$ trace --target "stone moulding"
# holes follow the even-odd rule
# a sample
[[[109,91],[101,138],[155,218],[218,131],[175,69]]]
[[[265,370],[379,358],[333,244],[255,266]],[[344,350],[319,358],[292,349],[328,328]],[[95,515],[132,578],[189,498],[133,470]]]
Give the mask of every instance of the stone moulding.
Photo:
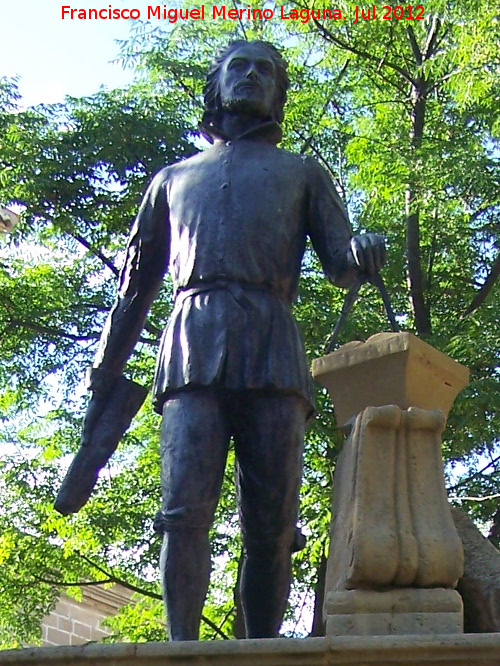
[[[307,639],[277,639],[175,643],[118,644],[101,645],[94,644],[78,647],[30,648],[18,650],[0,651],[0,666],[257,666],[355,666],[400,666],[407,664],[414,666],[500,666],[500,634],[465,635],[403,636],[353,637],[349,636]]]
[[[442,411],[411,408],[403,410],[393,404],[382,407],[368,407],[358,415],[351,434],[344,446],[336,467],[332,509],[331,540],[333,553],[328,562],[327,590],[336,590],[378,587],[437,587],[454,588],[463,572],[463,549],[452,520],[444,482],[440,435],[445,423]]]
[[[456,590],[439,588],[434,589],[400,588],[381,592],[370,590],[352,590],[328,593],[325,604],[326,616],[326,635],[333,636],[424,635],[445,634],[449,635],[462,633],[463,619],[463,609],[461,597]]]

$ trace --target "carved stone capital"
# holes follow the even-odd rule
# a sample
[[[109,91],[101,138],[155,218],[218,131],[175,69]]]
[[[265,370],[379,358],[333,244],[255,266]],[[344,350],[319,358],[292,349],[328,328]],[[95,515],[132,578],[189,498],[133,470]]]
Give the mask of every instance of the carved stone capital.
[[[327,388],[333,402],[338,426],[344,426],[367,406],[397,405],[402,409],[414,407],[430,410],[440,409],[446,417],[458,393],[469,383],[469,370],[446,355],[408,332],[390,333],[383,332],[372,336],[365,342],[356,341],[345,344],[337,350],[312,362],[312,375]]]

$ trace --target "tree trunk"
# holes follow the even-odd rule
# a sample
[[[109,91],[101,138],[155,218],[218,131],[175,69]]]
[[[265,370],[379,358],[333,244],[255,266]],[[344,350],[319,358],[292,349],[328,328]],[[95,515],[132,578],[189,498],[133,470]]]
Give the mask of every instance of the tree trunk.
[[[233,592],[233,596],[235,608],[235,616],[232,627],[233,635],[235,639],[242,639],[246,638],[246,632],[243,612],[241,600],[240,585],[243,561],[243,551],[241,551],[238,564],[237,580]]]
[[[464,605],[464,630],[468,633],[500,632],[500,553],[481,533],[464,511],[456,507],[452,507],[452,514],[456,529],[463,543],[465,559],[464,575],[460,580],[457,588],[462,597]]]
[[[410,134],[412,152],[415,158],[406,193],[405,209],[406,215],[406,235],[408,268],[407,273],[411,300],[415,318],[416,329],[421,336],[428,336],[431,332],[430,315],[424,297],[424,287],[421,266],[420,239],[420,216],[417,187],[418,175],[414,175],[418,168],[419,159],[418,152],[422,144],[425,119],[427,87],[427,82],[421,76],[412,87],[413,106],[412,110]]]
[[[323,548],[317,574],[317,582],[315,588],[315,597],[313,619],[312,628],[309,637],[317,637],[325,635],[325,624],[323,616],[323,610],[326,582],[327,558],[325,552],[325,548]]]

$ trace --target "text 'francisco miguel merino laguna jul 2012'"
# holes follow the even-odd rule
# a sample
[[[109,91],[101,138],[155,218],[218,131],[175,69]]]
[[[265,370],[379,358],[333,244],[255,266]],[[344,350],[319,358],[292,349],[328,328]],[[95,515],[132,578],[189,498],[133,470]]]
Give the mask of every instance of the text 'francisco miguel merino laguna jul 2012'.
[[[174,8],[167,5],[148,6],[144,12],[138,9],[120,8],[113,8],[111,4],[104,8],[99,9],[91,8],[79,8],[66,5],[62,6],[62,19],[76,20],[96,20],[137,19],[144,18],[148,20],[158,19],[174,23],[180,20],[215,19],[239,20],[244,19],[263,19],[268,20],[275,19],[300,21],[306,23],[314,19],[349,20],[356,24],[359,20],[373,19],[424,20],[424,6],[383,6],[378,8],[374,5],[364,7],[355,6],[353,15],[349,17],[338,8],[315,8],[289,9],[279,5],[274,8],[253,8],[249,5],[245,8],[236,8],[224,5],[206,7],[202,5],[195,8]]]

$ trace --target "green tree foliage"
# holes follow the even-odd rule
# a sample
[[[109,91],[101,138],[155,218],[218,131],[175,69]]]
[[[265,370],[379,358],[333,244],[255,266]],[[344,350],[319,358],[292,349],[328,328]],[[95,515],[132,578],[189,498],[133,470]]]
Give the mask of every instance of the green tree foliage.
[[[52,510],[53,498],[77,443],[86,398],[82,382],[85,366],[91,363],[106,312],[112,303],[125,239],[141,195],[154,171],[201,148],[193,133],[202,111],[202,90],[206,67],[218,46],[233,38],[266,39],[282,47],[290,65],[291,88],[284,127],[283,148],[314,155],[329,171],[346,202],[354,231],[374,230],[388,237],[389,263],[384,274],[400,323],[471,369],[471,384],[457,401],[443,439],[451,492],[483,525],[492,524],[492,537],[499,537],[498,485],[500,456],[496,427],[500,410],[498,290],[499,136],[500,118],[497,8],[490,0],[425,3],[425,20],[361,20],[353,25],[355,2],[338,4],[351,20],[269,21],[259,19],[188,21],[168,33],[154,24],[137,24],[122,54],[141,73],[137,83],[123,91],[101,92],[87,99],[68,99],[65,104],[19,111],[14,82],[3,81],[0,87],[0,203],[24,208],[21,224],[11,237],[0,237],[0,383],[2,460],[0,483],[4,508],[0,521],[0,646],[10,646],[37,639],[39,622],[63,589],[77,596],[84,584],[121,582],[137,592],[136,601],[111,622],[115,640],[162,640],[164,632],[157,568],[160,540],[152,533],[152,519],[159,505],[158,419],[146,404],[100,480],[93,498],[77,516],[62,518]],[[333,472],[342,437],[334,426],[333,409],[323,392],[318,392],[318,415],[307,436],[301,518],[308,545],[295,556],[294,583],[286,631],[304,634],[309,630],[317,582],[324,570]],[[231,453],[212,538],[215,568],[201,635],[207,639],[241,635],[237,596],[233,596],[240,552]],[[307,251],[296,312],[311,360],[323,353],[344,296],[325,281],[313,254]],[[170,307],[170,287],[167,279],[128,367],[132,377],[150,383],[157,344]],[[341,342],[366,337],[387,327],[383,306],[374,288],[366,286],[342,332]],[[314,6],[290,2],[283,13]]]
[[[14,85],[6,83],[2,119],[2,199],[7,204],[25,207],[22,224],[14,236],[2,239],[0,275],[0,325],[4,342],[1,367],[2,395],[2,499],[5,508],[1,519],[4,544],[0,558],[5,575],[2,608],[14,610],[29,590],[30,603],[21,605],[30,622],[20,621],[6,609],[0,623],[0,640],[6,646],[39,638],[39,622],[60,591],[60,583],[90,582],[116,579],[114,571],[118,567],[120,580],[136,582],[139,576],[146,591],[157,561],[158,545],[151,530],[151,518],[157,510],[159,491],[156,420],[150,412],[144,413],[97,492],[91,507],[74,519],[64,520],[50,508],[70,456],[77,448],[85,399],[82,381],[85,367],[91,363],[106,314],[113,300],[120,257],[137,204],[151,176],[165,164],[195,152],[174,97],[161,96],[139,83],[125,91],[102,92],[86,100],[69,100],[63,105],[16,112]],[[134,376],[146,382],[150,376],[160,329],[168,313],[168,282],[140,344],[142,351],[132,362]],[[157,585],[149,585],[154,599],[158,596]],[[106,572],[100,571],[99,564],[106,563]]]

